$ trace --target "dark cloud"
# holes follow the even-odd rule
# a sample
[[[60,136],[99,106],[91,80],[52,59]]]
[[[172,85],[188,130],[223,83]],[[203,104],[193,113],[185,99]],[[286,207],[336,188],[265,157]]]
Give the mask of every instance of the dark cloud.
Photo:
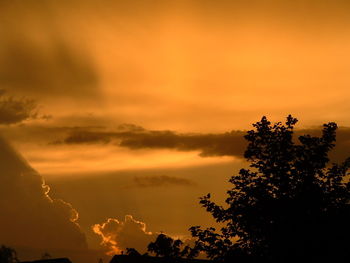
[[[93,130],[102,132],[107,128],[98,126],[64,126],[54,125],[51,120],[43,122],[36,122],[24,123],[20,125],[0,125],[0,133],[7,139],[12,142],[22,144],[27,143],[45,145],[50,144],[61,143],[61,141],[57,142],[58,138],[63,138],[67,134],[76,133],[80,131]]]
[[[174,131],[160,130],[147,130],[141,127],[133,125],[124,125],[114,131],[105,131],[94,129],[84,129],[82,126],[80,129],[72,130],[61,140],[56,141],[57,144],[85,144],[112,143],[122,147],[128,148],[132,150],[145,149],[171,149],[181,151],[199,151],[201,157],[228,156],[232,156],[242,158],[248,142],[243,138],[247,131],[240,131],[240,130],[223,133],[178,133]],[[341,161],[350,156],[350,128],[344,127],[340,127],[337,132],[337,139],[335,149],[331,151],[330,156],[332,161]],[[321,136],[322,127],[317,127],[310,129],[296,130],[295,134],[296,138],[301,135],[305,134],[309,134],[317,136]]]
[[[134,177],[134,182],[135,186],[140,187],[155,187],[174,186],[194,186],[195,184],[194,182],[188,179],[184,178],[175,177],[163,175],[159,175],[161,176],[152,176]]]
[[[1,213],[0,222],[0,242],[14,247],[65,249],[75,250],[88,248],[85,236],[77,223],[78,215],[77,211],[68,203],[60,199],[52,199],[49,195],[49,188],[44,182],[41,176],[17,153],[0,137],[0,167],[1,171],[0,180],[0,209]]]
[[[114,136],[115,138],[115,133],[101,132],[84,132],[74,131],[71,135],[64,139],[64,143],[69,144],[84,144],[105,143],[109,143]],[[57,144],[61,143],[58,140]]]
[[[120,133],[121,131],[126,132],[145,132],[146,130],[142,127],[138,125],[126,123],[124,123],[120,125],[117,128],[117,129]]]
[[[122,147],[126,147],[132,149],[140,149],[144,148],[155,149],[173,149],[181,151],[200,151],[200,155],[203,157],[216,156],[241,156],[246,145],[243,137],[244,133],[240,131],[235,131],[218,134],[179,134],[172,131],[151,131],[146,133],[138,133],[122,139],[119,145]]]
[[[241,156],[246,146],[246,143],[243,137],[246,132],[240,131],[233,131],[225,133],[213,134],[203,134],[181,133],[177,133],[173,131],[164,131],[146,130],[141,127],[136,126],[137,129],[117,131],[109,132],[103,131],[81,130],[72,132],[62,140],[55,143],[72,144],[81,144],[104,143],[113,142],[120,146],[134,150],[141,149],[172,149],[180,151],[200,151],[200,155],[203,157],[216,156]]]
[[[4,95],[5,91],[0,89],[0,124],[12,124],[19,123],[26,120],[36,118],[38,115],[37,108],[37,104],[34,100],[23,98],[17,98],[10,96]]]

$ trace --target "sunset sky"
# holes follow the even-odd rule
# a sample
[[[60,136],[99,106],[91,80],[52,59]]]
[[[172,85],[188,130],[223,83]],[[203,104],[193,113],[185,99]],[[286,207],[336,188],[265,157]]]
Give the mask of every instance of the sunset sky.
[[[227,1],[223,0],[152,0],[59,0],[5,0],[0,2],[0,149],[1,185],[0,218],[1,243],[13,246],[29,258],[38,257],[46,251],[64,250],[71,258],[85,250],[115,253],[132,246],[142,250],[160,232],[185,239],[189,237],[188,227],[195,225],[209,226],[215,223],[198,203],[199,197],[211,192],[216,200],[224,200],[229,178],[247,164],[242,160],[245,144],[243,137],[247,130],[265,114],[271,121],[283,121],[289,113],[299,119],[298,128],[302,131],[314,132],[324,123],[334,120],[340,127],[338,143],[342,144],[334,155],[336,161],[350,154],[350,103],[350,22],[348,1],[334,0]],[[41,186],[43,179],[48,186]]]

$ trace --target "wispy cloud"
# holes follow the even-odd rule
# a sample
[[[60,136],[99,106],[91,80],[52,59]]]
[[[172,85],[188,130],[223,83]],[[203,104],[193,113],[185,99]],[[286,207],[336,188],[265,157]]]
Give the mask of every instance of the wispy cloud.
[[[191,179],[177,177],[162,175],[158,176],[140,176],[134,177],[133,181],[135,186],[138,187],[144,188],[151,187],[159,187],[180,186],[193,186],[196,184]]]

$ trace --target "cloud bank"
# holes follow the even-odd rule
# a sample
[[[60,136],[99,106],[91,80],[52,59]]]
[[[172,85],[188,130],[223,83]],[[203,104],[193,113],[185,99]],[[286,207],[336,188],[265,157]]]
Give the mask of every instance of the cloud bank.
[[[77,223],[78,213],[74,210],[70,204],[62,200],[49,198],[49,188],[44,182],[42,178],[7,142],[0,138],[0,209],[1,213],[0,222],[0,243],[15,247],[22,247],[46,249],[67,249],[72,250],[87,249],[87,243],[85,237]]]
[[[126,129],[108,132],[104,131],[82,130],[84,129],[77,130],[70,133],[62,140],[55,142],[58,144],[89,144],[110,143],[114,143],[121,147],[128,148],[132,150],[145,149],[172,149],[180,151],[200,151],[200,156],[204,157],[217,156],[242,156],[246,143],[243,137],[246,133],[242,131],[233,131],[224,133],[212,134],[178,133],[174,131],[160,130],[147,130],[138,126],[130,126],[133,128],[128,130]]]
[[[235,130],[223,133],[179,133],[175,131],[163,130],[148,130],[136,125],[121,125],[114,131],[107,131],[81,127],[78,129],[71,130],[61,139],[54,142],[57,144],[114,144],[117,146],[127,148],[131,150],[151,149],[168,149],[180,151],[200,151],[199,156],[205,157],[232,156],[238,158],[242,158],[247,145],[245,138],[247,131]],[[331,160],[337,162],[345,160],[350,154],[350,128],[346,127],[340,127],[337,132],[337,140],[335,149],[330,154]],[[308,134],[316,136],[321,136],[322,127],[316,127],[314,128],[295,130],[295,139],[301,135]]]
[[[151,242],[155,240],[158,234],[150,232],[146,230],[146,224],[140,221],[135,220],[131,215],[126,215],[124,221],[120,221],[114,218],[110,218],[105,222],[100,224],[96,224],[92,226],[93,231],[102,238],[101,245],[105,247],[109,255],[112,255],[126,251],[126,248],[134,248],[140,252],[144,253],[147,249],[147,245]]]

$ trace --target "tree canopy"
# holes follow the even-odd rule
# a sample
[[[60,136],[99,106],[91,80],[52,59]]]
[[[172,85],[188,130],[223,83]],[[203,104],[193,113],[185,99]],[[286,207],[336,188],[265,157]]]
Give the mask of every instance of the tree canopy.
[[[18,257],[17,259],[17,254],[15,250],[9,247],[2,245],[0,248],[0,263],[15,263],[19,262]]]
[[[183,242],[179,239],[175,240],[168,236],[164,234],[159,234],[154,242],[151,242],[148,246],[148,252],[154,253],[157,257],[178,258],[186,257],[188,258],[192,258],[196,256],[197,255],[195,251],[190,249],[188,246],[184,246]]]
[[[285,123],[280,122],[273,124],[264,117],[258,122],[253,125],[254,129],[247,132],[245,139],[249,142],[244,156],[250,164],[250,169],[240,169],[239,174],[231,177],[230,182],[234,186],[226,192],[228,196],[224,206],[219,205],[212,201],[210,194],[201,198],[200,203],[214,218],[217,222],[224,225],[219,231],[214,228],[201,229],[198,225],[190,228],[193,237],[197,238],[196,249],[207,253],[209,258],[223,261],[236,260],[264,260],[264,262],[292,262],[298,260],[307,260],[311,262],[347,262],[350,258],[349,246],[350,222],[350,186],[348,174],[350,159],[345,160],[342,164],[330,164],[328,154],[335,145],[337,124],[333,123],[324,124],[321,137],[306,135],[301,136],[297,139],[293,138],[293,130],[298,120],[289,115]]]

